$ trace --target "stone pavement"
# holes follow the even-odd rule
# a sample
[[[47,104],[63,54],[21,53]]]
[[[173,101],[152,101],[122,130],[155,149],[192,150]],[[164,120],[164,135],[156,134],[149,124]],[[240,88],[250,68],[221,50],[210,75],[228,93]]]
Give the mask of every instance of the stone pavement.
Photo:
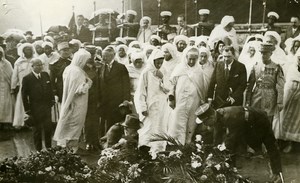
[[[6,158],[16,156],[26,156],[30,154],[30,152],[34,152],[34,147],[32,138],[32,134],[30,130],[17,132],[11,131],[6,131],[0,130],[0,161]],[[248,177],[255,182],[262,183],[268,181],[269,174],[268,163],[267,159],[253,158],[255,159],[247,159],[243,157],[239,157],[237,165],[242,176]],[[282,154],[283,173],[286,183],[300,183],[300,153],[299,148],[297,151],[289,154]],[[97,153],[84,152],[81,156],[88,164],[92,165],[96,165],[99,157]]]

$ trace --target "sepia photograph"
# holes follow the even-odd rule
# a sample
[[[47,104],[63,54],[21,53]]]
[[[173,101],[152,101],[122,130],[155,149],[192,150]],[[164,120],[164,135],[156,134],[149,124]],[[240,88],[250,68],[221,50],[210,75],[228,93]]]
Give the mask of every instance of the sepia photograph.
[[[300,183],[300,0],[0,0],[0,183]]]

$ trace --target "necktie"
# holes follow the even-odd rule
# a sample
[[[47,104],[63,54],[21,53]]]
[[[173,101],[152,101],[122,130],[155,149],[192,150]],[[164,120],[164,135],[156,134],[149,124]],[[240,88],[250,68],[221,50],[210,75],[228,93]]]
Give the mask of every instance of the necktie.
[[[182,32],[183,28],[180,28],[179,33],[179,35],[182,35]]]
[[[41,78],[40,74],[39,73],[37,78],[40,80]]]
[[[105,80],[108,76],[109,74],[109,68],[108,64],[105,64],[104,74],[104,78]]]
[[[300,73],[300,65],[298,65],[298,70]]]
[[[229,74],[229,69],[227,64],[225,64],[225,79],[228,80]]]

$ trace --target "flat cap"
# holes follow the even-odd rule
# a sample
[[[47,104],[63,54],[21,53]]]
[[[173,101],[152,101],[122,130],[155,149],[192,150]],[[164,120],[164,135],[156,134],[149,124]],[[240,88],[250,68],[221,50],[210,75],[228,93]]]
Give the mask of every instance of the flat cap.
[[[172,16],[172,13],[169,11],[162,11],[160,14],[160,16],[163,16],[161,17],[166,16],[170,16],[168,17]]]
[[[210,10],[206,9],[200,9],[198,13],[200,14],[198,15],[201,15],[208,14],[206,15],[210,14]]]
[[[268,13],[267,16],[268,18],[272,16],[273,16],[277,19],[279,19],[279,15],[275,12],[272,11]]]

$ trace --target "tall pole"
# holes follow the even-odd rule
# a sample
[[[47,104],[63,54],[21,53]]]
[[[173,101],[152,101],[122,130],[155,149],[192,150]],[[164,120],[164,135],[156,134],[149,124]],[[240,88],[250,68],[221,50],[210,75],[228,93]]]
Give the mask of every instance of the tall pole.
[[[121,20],[122,27],[120,29],[119,37],[123,37],[123,28],[124,18],[122,17]],[[125,5],[124,0],[122,0],[122,15],[123,17],[125,10]]]
[[[143,1],[144,0],[141,0],[141,17],[145,16],[144,15]]]
[[[93,22],[94,27],[96,23],[95,20],[96,4],[96,1],[94,1],[93,4],[94,8],[94,12],[93,17],[94,15]]]
[[[160,19],[161,5],[161,0],[157,0],[158,2],[158,29],[160,26]],[[157,35],[159,36],[159,31],[157,31]]]
[[[95,29],[93,31],[93,38],[92,43],[94,46],[95,42],[95,38],[96,30],[96,26],[95,28],[96,23],[95,20],[96,22],[95,18],[96,6],[96,1],[94,1],[93,4],[94,8],[94,12],[93,17],[94,15],[93,20],[93,24]]]
[[[188,21],[187,16],[187,0],[185,0],[185,19],[186,25]]]
[[[262,24],[262,28],[266,27],[265,26],[264,23],[265,25],[265,18],[266,10],[267,0],[263,0],[263,17]]]
[[[195,13],[196,19],[196,24],[198,25],[198,4],[197,0],[194,0],[195,5],[196,9],[196,15]],[[198,27],[197,25],[195,28],[195,35],[197,38],[198,34]]]
[[[39,11],[40,24],[41,34],[41,38],[43,35],[43,30],[42,17],[40,12]]]
[[[251,33],[251,29],[252,17],[252,6],[253,0],[250,0],[249,13],[249,21],[248,22],[249,26],[249,30]]]

